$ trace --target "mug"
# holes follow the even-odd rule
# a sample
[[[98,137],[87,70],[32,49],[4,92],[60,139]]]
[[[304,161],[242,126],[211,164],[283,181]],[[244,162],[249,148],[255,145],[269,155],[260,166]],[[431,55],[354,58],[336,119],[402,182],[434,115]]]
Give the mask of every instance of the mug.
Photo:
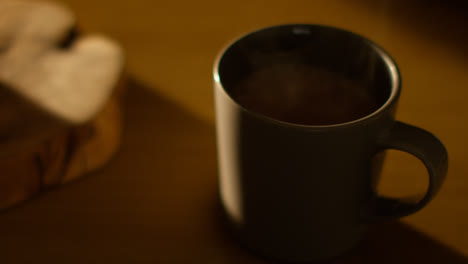
[[[294,24],[270,27],[250,33],[234,41],[218,57],[214,66],[214,86],[220,198],[228,225],[237,239],[254,252],[266,257],[293,262],[326,260],[344,253],[357,244],[369,225],[382,220],[402,217],[414,213],[426,205],[438,192],[447,173],[448,155],[444,146],[435,136],[425,130],[394,120],[395,112],[401,89],[401,81],[399,71],[393,59],[380,47],[368,39],[348,31],[323,25]],[[293,54],[297,61],[340,73],[350,78],[369,83],[379,103],[378,109],[363,117],[343,123],[323,125],[308,125],[285,122],[255,111],[241,104],[233,94],[233,89],[250,75],[274,62],[284,53]],[[422,199],[416,201],[379,196],[376,190],[384,155],[385,149],[395,149],[407,152],[419,158],[427,168],[429,179],[429,186]]]

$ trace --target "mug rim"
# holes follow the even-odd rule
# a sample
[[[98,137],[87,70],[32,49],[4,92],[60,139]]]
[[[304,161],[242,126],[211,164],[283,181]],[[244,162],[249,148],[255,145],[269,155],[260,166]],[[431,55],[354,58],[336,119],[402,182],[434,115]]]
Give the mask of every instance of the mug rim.
[[[215,83],[227,96],[227,97],[243,110],[258,117],[258,118],[279,124],[292,127],[317,129],[336,128],[355,125],[371,120],[379,116],[398,100],[401,89],[401,77],[399,69],[393,58],[380,46],[366,37],[348,30],[332,26],[317,24],[304,24],[298,23],[296,24],[282,24],[265,27],[245,33],[229,42],[220,51],[217,55],[213,67],[213,78]],[[344,34],[348,34],[363,40],[378,54],[384,62],[388,70],[392,84],[390,94],[384,103],[377,109],[371,113],[363,117],[346,122],[326,125],[311,125],[294,123],[280,120],[251,110],[238,103],[226,90],[219,74],[219,66],[224,56],[233,46],[247,37],[263,31],[280,28],[286,28],[301,27],[323,28]]]

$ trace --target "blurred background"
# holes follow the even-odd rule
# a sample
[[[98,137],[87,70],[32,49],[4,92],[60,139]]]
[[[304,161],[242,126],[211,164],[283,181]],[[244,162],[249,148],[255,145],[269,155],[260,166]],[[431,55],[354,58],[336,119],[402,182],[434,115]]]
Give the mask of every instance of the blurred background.
[[[449,172],[446,182],[438,196],[423,210],[402,220],[404,224],[463,256],[468,257],[468,169],[466,165],[468,125],[468,62],[467,1],[401,0],[301,0],[279,1],[250,0],[226,1],[200,0],[196,1],[182,0],[131,0],[57,0],[70,8],[77,15],[79,31],[87,34],[102,33],[119,42],[126,51],[128,75],[141,85],[192,116],[193,120],[186,124],[204,124],[202,128],[189,133],[202,134],[208,145],[208,162],[203,165],[187,165],[210,174],[206,181],[215,181],[214,126],[214,111],[212,91],[212,66],[217,53],[230,41],[250,31],[267,26],[288,23],[305,23],[324,24],[343,28],[360,34],[376,42],[389,52],[400,67],[403,85],[397,117],[401,121],[427,129],[442,140],[449,152]],[[390,150],[379,189],[384,195],[403,196],[424,191],[427,186],[427,176],[424,166],[415,158],[407,154]],[[160,124],[150,124],[150,131],[157,131]],[[124,187],[140,191],[135,184]],[[182,144],[191,144],[191,139],[181,140]],[[145,148],[145,144],[141,138],[138,146]],[[420,255],[434,247],[419,250]],[[395,236],[392,241],[399,244],[399,238]],[[163,115],[173,116],[168,109]],[[146,122],[152,122],[152,117],[145,117]],[[186,155],[201,155],[195,151]],[[143,185],[141,190],[152,191]],[[463,259],[456,263],[466,263],[466,258]],[[172,131],[163,136],[172,137]],[[154,229],[148,221],[148,230]],[[10,219],[13,223],[16,219],[11,215]],[[193,230],[199,230],[196,222]],[[80,240],[84,249],[87,244]],[[122,156],[119,162],[126,163]],[[109,211],[111,216],[118,211]],[[441,252],[439,260],[445,257]],[[137,129],[147,129],[142,125]],[[127,149],[124,142],[123,153]],[[55,209],[49,205],[50,212]],[[131,165],[137,166],[144,161]],[[408,242],[407,247],[414,246]]]
[[[77,0],[59,0],[76,12],[80,30],[87,33],[102,32],[120,42],[126,50],[128,70],[131,76],[204,121],[213,124],[214,114],[212,91],[212,64],[218,52],[231,40],[249,31],[271,25],[286,23],[313,23],[330,25],[343,28],[363,35],[378,43],[393,56],[400,68],[403,82],[402,95],[397,116],[402,121],[427,129],[436,135],[445,143],[450,155],[449,175],[440,195],[424,210],[403,220],[417,228],[468,255],[468,219],[467,204],[459,201],[468,200],[468,170],[465,165],[465,156],[468,145],[466,140],[468,115],[466,99],[468,95],[468,62],[467,1],[450,1],[358,0],[354,1],[342,0],[319,1],[315,0],[267,1],[259,0],[220,1],[206,0],[193,1],[139,0],[128,1],[104,0],[99,1]],[[410,155],[390,150],[381,185],[381,192],[398,196],[424,191],[427,184],[425,168]],[[463,233],[459,231],[459,226],[465,226]]]

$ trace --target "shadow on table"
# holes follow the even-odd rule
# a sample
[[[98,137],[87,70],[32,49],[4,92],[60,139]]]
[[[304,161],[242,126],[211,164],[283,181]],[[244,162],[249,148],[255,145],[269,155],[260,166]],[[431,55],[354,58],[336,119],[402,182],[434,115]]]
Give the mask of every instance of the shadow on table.
[[[432,238],[399,221],[391,221],[374,226],[369,233],[358,246],[345,254],[329,261],[319,262],[326,264],[377,264],[392,264],[396,263],[401,264],[412,264],[416,263],[433,264],[445,263],[456,264],[468,264],[468,257],[467,257]],[[217,212],[217,217],[219,232],[223,239],[227,239],[229,245],[224,247],[224,250],[229,252],[230,257],[228,263],[245,263],[247,254],[250,254],[249,258],[256,258],[261,259],[247,249],[235,243],[228,233],[222,222],[221,210],[218,205]],[[247,262],[250,263],[272,263],[279,264],[283,262],[273,260],[263,259],[259,262]],[[232,251],[236,251],[237,255],[233,255]],[[242,249],[245,252],[241,252],[236,249]]]
[[[379,263],[383,264],[390,263],[398,263],[402,264],[409,263],[443,263],[464,264],[468,263],[468,258],[430,237],[415,230],[410,226],[400,222],[389,222],[374,227],[374,229],[358,247],[352,251],[336,260],[330,263]]]
[[[234,242],[224,229],[217,200],[217,179],[214,125],[198,119],[175,103],[171,102],[137,80],[131,79],[126,97],[125,131],[120,152],[110,164],[101,170],[80,180],[44,194],[19,206],[0,214],[0,263],[184,263],[225,264],[274,263],[251,254]],[[468,259],[459,253],[402,223],[395,222],[379,225],[359,247],[330,263],[439,263],[468,264]]]

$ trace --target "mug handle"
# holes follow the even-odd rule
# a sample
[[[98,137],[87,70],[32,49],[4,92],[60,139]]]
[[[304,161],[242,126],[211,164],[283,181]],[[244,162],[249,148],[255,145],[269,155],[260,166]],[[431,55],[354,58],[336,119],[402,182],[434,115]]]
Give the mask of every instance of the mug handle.
[[[402,198],[398,199],[385,197],[377,195],[370,217],[375,220],[384,219],[390,219],[397,218],[409,215],[421,209],[432,200],[439,190],[446,177],[448,166],[448,154],[444,146],[437,137],[425,130],[406,124],[402,122],[396,121],[392,128],[380,138],[379,145],[381,149],[394,149],[407,152],[415,156],[423,162],[428,172],[429,178],[429,186],[423,198],[415,202],[410,198]]]

